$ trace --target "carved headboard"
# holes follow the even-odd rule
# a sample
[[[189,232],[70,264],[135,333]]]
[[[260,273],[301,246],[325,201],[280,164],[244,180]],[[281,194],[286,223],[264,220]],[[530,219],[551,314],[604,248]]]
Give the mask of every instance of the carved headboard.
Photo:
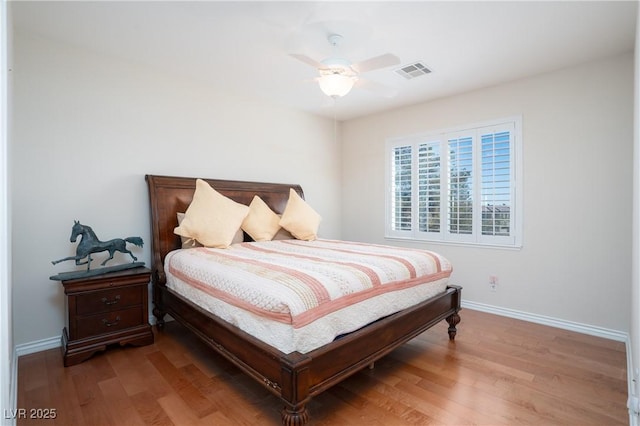
[[[196,178],[146,175],[146,180],[148,185],[151,220],[152,254],[151,258],[154,284],[165,284],[163,261],[167,253],[181,247],[180,237],[174,234],[173,230],[177,225],[177,212],[185,212],[192,200],[196,184]],[[289,189],[293,188],[303,199],[304,195],[302,189],[299,185],[236,181],[201,178],[212,186],[215,190],[239,203],[249,205],[255,195],[259,195],[262,199],[274,212],[281,214],[285,209],[289,196]]]

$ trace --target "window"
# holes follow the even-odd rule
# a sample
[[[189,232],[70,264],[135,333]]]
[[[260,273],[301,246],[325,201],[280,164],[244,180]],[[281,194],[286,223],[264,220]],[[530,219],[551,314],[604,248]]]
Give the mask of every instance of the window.
[[[398,138],[387,142],[387,214],[386,237],[405,238],[435,241],[520,247],[522,234],[521,144],[521,118],[517,117],[419,136]]]

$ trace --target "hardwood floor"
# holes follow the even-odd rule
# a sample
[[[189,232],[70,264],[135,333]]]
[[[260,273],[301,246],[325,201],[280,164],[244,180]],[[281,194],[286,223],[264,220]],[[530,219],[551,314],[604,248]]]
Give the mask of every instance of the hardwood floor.
[[[543,425],[628,425],[625,347],[622,343],[465,309],[455,343],[449,343],[445,321],[376,362],[375,369],[362,371],[313,399],[309,405],[312,425],[449,425],[472,424],[499,425],[528,424]],[[279,400],[201,343],[177,323],[171,322],[162,333],[155,330],[156,343],[143,347],[113,348],[81,364],[64,369],[60,349],[55,349],[20,357],[18,376],[18,409],[25,409],[26,418],[17,417],[17,425],[255,425],[279,425],[282,405]],[[30,419],[30,414],[45,414],[47,409],[55,409],[56,419]]]

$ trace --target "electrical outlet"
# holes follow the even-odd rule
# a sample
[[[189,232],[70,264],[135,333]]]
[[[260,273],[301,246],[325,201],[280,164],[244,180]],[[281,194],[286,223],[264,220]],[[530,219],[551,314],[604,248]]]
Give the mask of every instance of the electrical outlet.
[[[497,276],[493,275],[490,275],[489,278],[489,285],[490,291],[494,292],[497,291],[498,281],[498,280]]]

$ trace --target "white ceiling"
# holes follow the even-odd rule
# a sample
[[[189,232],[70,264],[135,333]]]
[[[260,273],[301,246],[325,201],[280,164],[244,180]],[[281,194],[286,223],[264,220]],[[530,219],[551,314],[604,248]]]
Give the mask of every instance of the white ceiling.
[[[634,47],[637,3],[633,1],[481,2],[436,1],[408,2],[205,2],[152,2],[12,1],[10,5],[15,31],[29,32],[135,62],[156,67],[206,83],[221,91],[242,97],[258,96],[281,105],[344,120],[492,85],[631,51]],[[322,94],[313,79],[318,75],[313,68],[289,56],[293,53],[304,54],[319,61],[335,53],[326,38],[331,33],[340,33],[345,38],[338,54],[354,62],[390,52],[398,56],[402,65],[421,60],[434,72],[408,81],[394,72],[399,66],[365,73],[364,78],[396,89],[398,94],[390,99],[358,87],[335,102]]]

